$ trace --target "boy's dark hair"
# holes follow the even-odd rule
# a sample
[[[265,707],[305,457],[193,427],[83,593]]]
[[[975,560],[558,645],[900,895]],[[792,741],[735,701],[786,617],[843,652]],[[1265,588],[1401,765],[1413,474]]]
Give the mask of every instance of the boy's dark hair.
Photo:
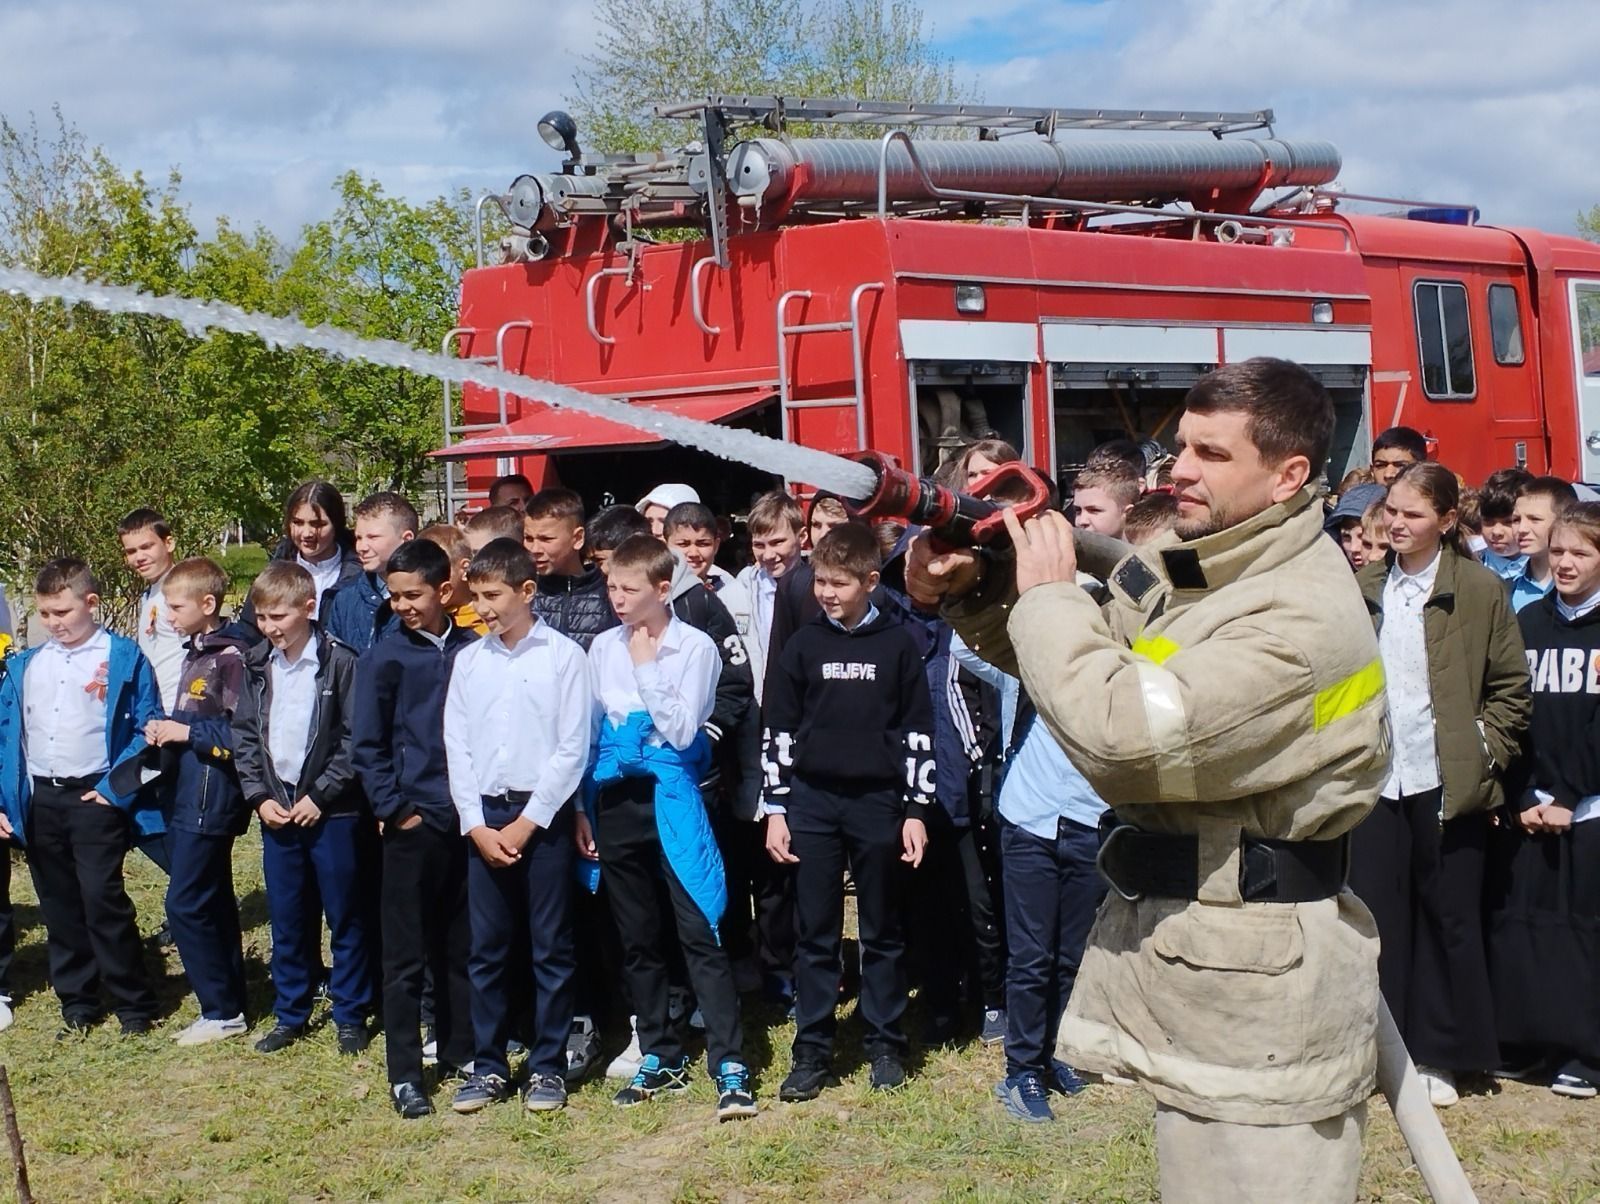
[[[295,561],[271,561],[254,580],[249,593],[249,600],[258,612],[276,605],[300,607],[316,598],[316,584],[310,573]]]
[[[1314,479],[1324,471],[1334,426],[1333,404],[1327,390],[1312,374],[1298,364],[1276,358],[1258,357],[1221,366],[1203,377],[1185,396],[1184,409],[1195,413],[1242,412],[1248,416],[1246,431],[1264,464],[1277,465],[1294,455],[1304,455],[1310,463],[1310,476]]]
[[[812,553],[811,562],[813,569],[830,569],[841,570],[862,581],[881,570],[881,558],[877,539],[871,529],[860,523],[845,523],[830,530],[819,540]]]
[[[170,539],[172,533],[170,525],[161,513],[151,508],[138,508],[131,511],[120,520],[117,527],[117,533],[119,537],[150,529],[160,540]]]
[[[1372,450],[1373,455],[1384,450],[1399,450],[1409,454],[1419,463],[1427,459],[1427,444],[1424,436],[1412,428],[1401,426],[1394,426],[1380,433],[1373,441]]]
[[[471,560],[465,574],[468,582],[482,582],[499,581],[517,590],[536,577],[533,559],[519,539],[495,538],[484,546]]]
[[[1570,483],[1554,475],[1545,475],[1532,478],[1519,489],[1517,496],[1519,500],[1525,497],[1541,497],[1550,501],[1553,509],[1557,514],[1577,501],[1576,491]]]
[[[495,504],[495,496],[503,487],[513,485],[520,485],[531,495],[534,491],[530,480],[523,473],[513,473],[500,476],[495,479],[489,488],[488,495],[491,505]]]
[[[37,596],[52,596],[70,590],[79,600],[100,593],[100,585],[89,565],[81,559],[70,557],[52,559],[44,565],[36,578],[34,591]]]
[[[1137,479],[1142,478],[1147,468],[1147,462],[1144,452],[1136,441],[1124,437],[1103,442],[1092,450],[1085,463],[1083,472],[1106,472],[1130,476]]]
[[[717,517],[711,509],[702,503],[694,502],[684,502],[673,507],[664,518],[663,535],[669,537],[677,528],[686,528],[697,531],[709,531],[714,535],[720,534]]]
[[[1534,479],[1533,474],[1522,468],[1505,468],[1492,473],[1485,481],[1479,493],[1479,514],[1482,521],[1505,521],[1512,517],[1516,498],[1520,490]]]
[[[677,560],[663,542],[648,534],[631,535],[616,547],[607,566],[609,575],[614,576],[619,571],[642,571],[653,586],[672,581],[677,567]]]
[[[471,516],[466,525],[466,532],[474,534],[487,533],[494,539],[511,539],[520,543],[524,532],[524,514],[509,506],[493,506],[479,511]]]
[[[616,504],[601,511],[585,526],[585,544],[590,552],[613,552],[627,539],[636,535],[651,536],[651,525],[649,520],[632,505]]]
[[[450,580],[452,575],[452,563],[449,554],[438,544],[426,539],[419,538],[402,543],[389,558],[385,567],[386,574],[402,573],[419,575],[429,586],[437,588]]]
[[[415,534],[420,526],[420,518],[414,506],[399,493],[391,491],[380,491],[367,496],[355,507],[354,516],[357,520],[384,517],[390,519],[398,529]]]
[[[574,490],[558,487],[551,487],[538,492],[527,502],[525,512],[527,518],[535,520],[558,519],[566,521],[577,527],[584,526],[585,508],[582,499]]]
[[[1124,518],[1124,537],[1128,542],[1138,544],[1159,533],[1173,529],[1179,516],[1178,502],[1174,494],[1166,492],[1152,492],[1144,495],[1133,502]],[[1353,521],[1359,516],[1349,516]]]
[[[186,591],[197,597],[213,596],[220,611],[231,583],[228,574],[214,561],[205,557],[192,557],[180,561],[173,566],[163,583],[163,591]]]
[[[338,489],[329,482],[321,480],[310,480],[303,483],[292,492],[285,504],[283,526],[286,535],[294,513],[303,506],[309,505],[325,514],[331,523],[337,541],[343,543],[349,530],[344,499]]]

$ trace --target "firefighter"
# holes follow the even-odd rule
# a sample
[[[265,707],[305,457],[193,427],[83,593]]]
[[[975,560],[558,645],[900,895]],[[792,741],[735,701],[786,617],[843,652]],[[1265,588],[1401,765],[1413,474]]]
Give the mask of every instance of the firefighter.
[[[1358,588],[1336,544],[1323,537],[1314,480],[1326,461],[1334,418],[1328,393],[1305,369],[1281,360],[1257,359],[1218,368],[1187,394],[1173,479],[1179,508],[1177,538],[1141,548],[1113,571],[1105,611],[1074,583],[1077,556],[1066,517],[1052,512],[1020,525],[1008,514],[1012,551],[935,553],[919,540],[908,571],[908,587],[924,605],[936,602],[974,651],[1021,678],[1050,730],[1112,811],[1102,823],[1101,867],[1112,888],[1096,920],[1058,1040],[1058,1054],[1077,1069],[1136,1078],[1157,1100],[1157,1148],[1165,1201],[1352,1201],[1357,1193],[1366,1102],[1374,1087],[1378,1004],[1376,928],[1366,908],[1344,886],[1349,833],[1372,807],[1390,762],[1382,666]]]

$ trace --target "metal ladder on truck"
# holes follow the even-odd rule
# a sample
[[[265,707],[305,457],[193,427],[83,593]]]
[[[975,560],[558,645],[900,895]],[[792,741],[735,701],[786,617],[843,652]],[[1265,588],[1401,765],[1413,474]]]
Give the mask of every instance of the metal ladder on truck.
[[[455,398],[451,382],[444,381],[442,388],[443,447],[447,449],[460,442],[462,437],[493,429],[508,422],[508,393],[503,389],[497,390],[498,410],[496,422],[456,422]],[[445,507],[444,522],[454,522],[458,506],[474,501],[487,501],[486,491],[464,489],[464,478],[458,487],[455,462],[447,459],[443,463],[443,484]],[[494,353],[461,356],[469,362],[487,364],[506,370],[505,341],[508,332],[519,329],[533,331],[532,320],[510,320],[496,329]],[[441,354],[447,356],[459,350],[457,340],[466,339],[468,347],[484,331],[471,327],[455,327],[448,331],[441,341]],[[509,462],[502,458],[499,471],[509,471]]]
[[[781,434],[785,442],[794,441],[792,416],[796,411],[848,407],[853,411],[857,451],[867,448],[867,430],[865,396],[865,353],[861,307],[867,293],[884,291],[885,282],[861,282],[852,292],[849,304],[849,319],[842,321],[788,324],[787,315],[791,301],[813,299],[812,290],[789,290],[781,295],[776,304],[777,371],[778,375]],[[851,341],[853,380],[853,393],[846,396],[796,399],[789,364],[789,337],[825,333],[849,333]]]

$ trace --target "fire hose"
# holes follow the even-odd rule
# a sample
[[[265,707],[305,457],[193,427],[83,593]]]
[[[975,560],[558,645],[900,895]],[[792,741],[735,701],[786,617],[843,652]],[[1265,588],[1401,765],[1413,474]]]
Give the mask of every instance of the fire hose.
[[[1005,546],[1008,538],[1002,516],[1006,506],[989,498],[997,487],[1017,481],[1018,500],[1009,508],[1023,521],[1049,508],[1049,487],[1038,473],[1017,461],[1003,464],[973,483],[968,492],[959,492],[899,468],[879,453],[866,452],[852,457],[874,469],[879,482],[870,498],[848,504],[863,518],[897,518],[928,528],[937,547]],[[1377,1081],[1430,1195],[1439,1204],[1476,1204],[1475,1196],[1412,1061],[1382,994],[1377,1001]],[[1122,541],[1077,529],[1073,534],[1080,565],[1085,572],[1105,580],[1132,548]]]

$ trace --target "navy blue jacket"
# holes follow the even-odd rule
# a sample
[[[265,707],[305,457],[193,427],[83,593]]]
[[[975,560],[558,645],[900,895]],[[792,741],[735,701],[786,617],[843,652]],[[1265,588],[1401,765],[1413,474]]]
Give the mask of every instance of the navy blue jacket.
[[[188,744],[162,748],[167,827],[210,835],[241,835],[248,827],[249,812],[240,789],[234,759],[233,717],[243,688],[246,655],[252,644],[253,632],[236,622],[227,622],[214,631],[190,638],[172,718],[189,726]]]
[[[454,659],[461,649],[479,638],[472,630],[450,623],[442,650],[422,635],[402,626],[382,638],[357,662],[352,710],[352,760],[375,817],[387,823],[398,823],[418,813],[429,826],[443,832],[459,831],[459,822],[449,787],[443,732],[444,701]]]
[[[324,630],[359,653],[364,653],[378,641],[401,625],[394,613],[375,573],[362,572],[347,583],[340,586],[320,613],[319,621]]]

